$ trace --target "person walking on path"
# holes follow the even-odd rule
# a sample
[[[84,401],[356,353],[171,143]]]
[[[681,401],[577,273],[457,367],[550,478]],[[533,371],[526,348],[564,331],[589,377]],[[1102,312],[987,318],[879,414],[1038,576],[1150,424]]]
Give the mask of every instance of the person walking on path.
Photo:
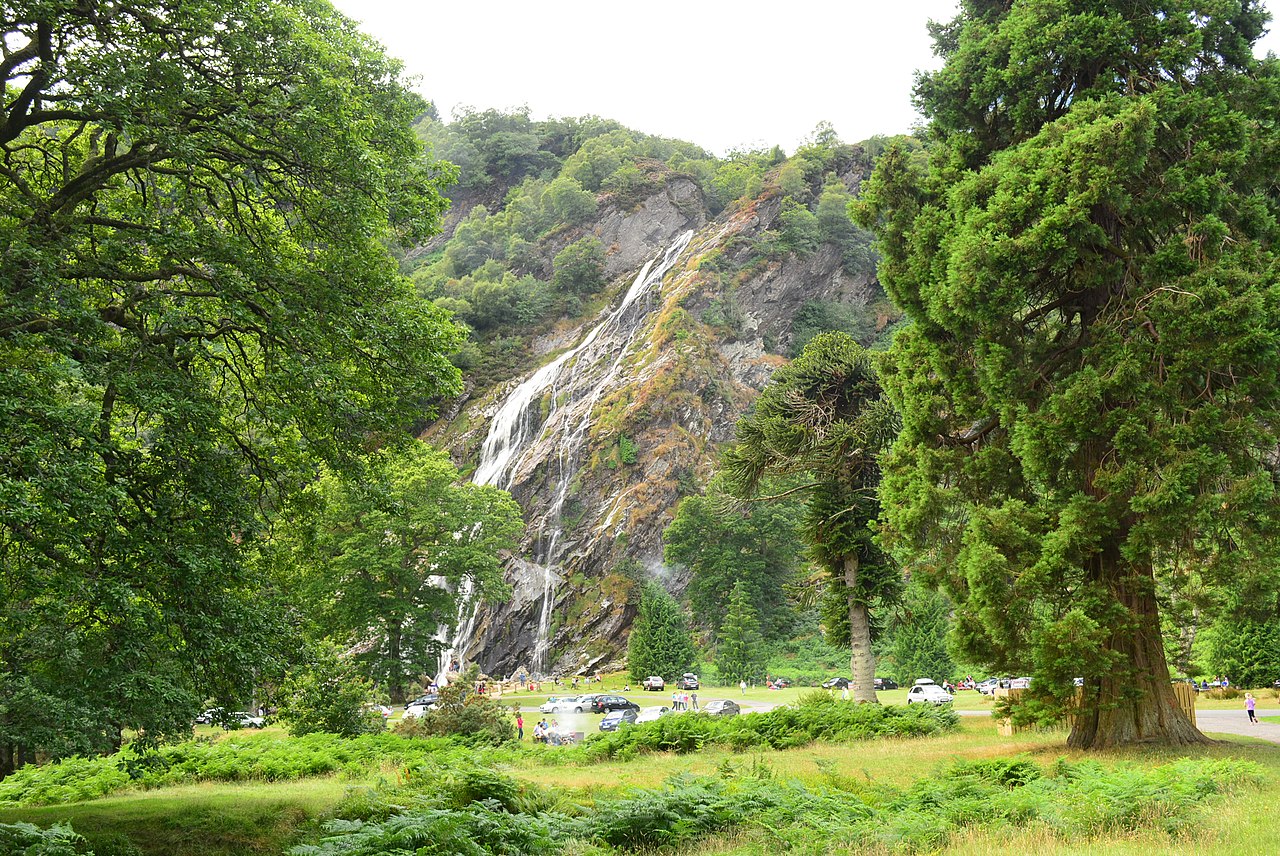
[[[518,734],[518,740],[523,741],[523,727],[524,721],[521,713],[517,713],[516,719],[516,723]]]
[[[1258,724],[1255,713],[1256,701],[1252,693],[1246,693],[1245,698],[1245,706],[1250,723]]]

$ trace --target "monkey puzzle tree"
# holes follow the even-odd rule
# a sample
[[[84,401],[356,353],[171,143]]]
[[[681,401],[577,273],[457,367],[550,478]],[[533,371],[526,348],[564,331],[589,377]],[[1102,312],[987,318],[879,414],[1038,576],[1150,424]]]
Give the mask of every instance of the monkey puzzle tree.
[[[908,566],[942,585],[957,605],[957,635],[967,656],[1003,671],[1035,670],[1038,702],[1058,711],[1074,703],[1073,676],[1086,680],[1069,745],[1092,748],[1142,741],[1182,744],[1204,740],[1174,703],[1161,639],[1156,578],[1175,588],[1193,566],[1202,582],[1227,587],[1272,561],[1277,508],[1275,459],[1280,413],[1280,290],[1277,286],[1277,115],[1280,77],[1275,61],[1256,62],[1249,51],[1267,16],[1252,2],[1171,2],[1152,10],[1126,2],[968,2],[954,22],[933,29],[944,68],[920,78],[915,95],[928,119],[932,148],[927,164],[891,149],[867,186],[860,219],[880,231],[881,281],[910,318],[881,368],[886,390],[902,414],[903,428],[886,463],[883,490],[888,542]]]
[[[878,455],[891,442],[898,419],[883,394],[869,354],[845,333],[826,333],[814,338],[795,361],[777,371],[748,414],[737,423],[737,442],[723,457],[728,490],[742,499],[766,499],[758,494],[766,477],[800,477],[803,483],[785,493],[802,495],[806,502],[802,527],[812,560],[828,574],[828,585],[842,593],[846,603],[855,700],[876,702],[874,686],[875,661],[871,646],[871,607],[878,598],[894,597],[902,581],[874,541],[872,527],[880,512],[877,490],[880,474]]]

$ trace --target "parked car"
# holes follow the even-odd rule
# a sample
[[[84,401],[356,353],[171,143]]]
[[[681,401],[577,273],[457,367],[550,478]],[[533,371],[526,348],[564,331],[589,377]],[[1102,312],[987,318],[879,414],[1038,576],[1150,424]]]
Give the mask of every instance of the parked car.
[[[892,678],[886,678],[876,677],[874,680],[874,686],[877,691],[882,690],[894,690],[899,688],[899,686]]]
[[[648,676],[641,683],[642,688],[647,691],[656,691],[665,689],[665,682],[663,678],[659,676]]]
[[[576,697],[572,702],[564,704],[561,708],[559,712],[570,713],[568,712],[576,713],[591,712],[593,709],[593,703],[602,696],[599,694],[585,694]]]
[[[258,715],[242,711],[237,711],[230,714],[227,721],[228,727],[237,728],[255,728],[260,729],[265,726],[265,719]]]
[[[1012,689],[1026,689],[1030,687],[1032,679],[1029,677],[1018,677],[1010,679],[1009,686]],[[1083,685],[1083,681],[1081,681],[1081,685]]]
[[[676,681],[676,688],[682,690],[696,690],[700,688],[699,678],[696,674],[690,673],[685,673]]]
[[[611,695],[597,695],[592,701],[590,711],[594,713],[603,713],[611,711],[630,710],[639,711],[639,705],[621,696]]]
[[[736,702],[729,700],[712,700],[703,706],[703,712],[713,716],[729,716],[738,715],[741,711],[740,707]]]
[[[936,705],[950,703],[954,700],[951,694],[947,692],[930,679],[918,679],[908,692],[907,703],[931,703]]]
[[[981,694],[987,695],[991,695],[998,686],[999,682],[996,678],[989,678],[977,683],[976,688]]]
[[[851,685],[850,679],[841,677],[836,677],[826,681],[820,686],[827,689],[838,689],[843,690]]]
[[[572,711],[574,703],[577,703],[580,696],[576,695],[570,696],[550,696],[539,708],[540,712],[546,714],[552,714]]]
[[[640,723],[654,721],[672,713],[671,709],[666,706],[647,707],[640,711],[636,718],[635,722]]]
[[[223,708],[210,708],[197,715],[194,721],[197,724],[214,724],[219,721],[223,712]]]
[[[423,715],[426,711],[435,709],[438,702],[438,694],[427,694],[416,699],[407,704],[404,711],[403,718],[413,718]]]
[[[602,719],[599,726],[599,730],[603,732],[608,731],[616,731],[623,724],[636,724],[639,714],[638,709],[620,709],[608,712]]]
[[[194,719],[197,724],[206,724],[231,728],[262,728],[266,725],[263,717],[248,712],[240,711],[233,712],[228,714],[224,709],[219,707],[205,710]]]

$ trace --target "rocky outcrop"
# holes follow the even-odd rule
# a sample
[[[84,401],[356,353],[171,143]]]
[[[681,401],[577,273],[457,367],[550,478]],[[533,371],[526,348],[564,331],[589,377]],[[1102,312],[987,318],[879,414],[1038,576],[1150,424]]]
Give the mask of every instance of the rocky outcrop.
[[[661,191],[646,198],[636,211],[626,211],[615,208],[605,214],[593,231],[607,250],[605,273],[610,279],[636,270],[661,248],[667,246],[676,235],[690,228],[699,229],[705,224],[707,213],[698,184],[686,177],[674,176],[665,180]]]
[[[641,268],[656,257],[685,229],[697,230],[670,271],[632,306],[612,330],[589,332],[600,318],[575,330],[559,329],[533,348],[551,358],[585,337],[596,337],[573,359],[578,369],[571,378],[548,386],[529,409],[529,441],[512,466],[507,486],[524,509],[527,526],[522,558],[511,562],[507,572],[515,594],[507,603],[484,606],[461,656],[493,674],[507,674],[522,662],[559,674],[590,671],[623,661],[637,580],[661,565],[661,535],[680,497],[708,478],[719,445],[732,439],[735,422],[783,360],[792,339],[792,319],[807,300],[836,301],[867,309],[879,294],[876,282],[845,273],[838,249],[824,246],[806,256],[771,257],[759,249],[779,213],[779,200],[768,196],[709,220],[696,183],[671,176],[661,189],[630,210],[607,210],[593,229],[609,251],[607,266],[619,304]],[[456,456],[474,461],[488,424],[519,380],[465,406],[457,417],[469,430],[454,433]]]

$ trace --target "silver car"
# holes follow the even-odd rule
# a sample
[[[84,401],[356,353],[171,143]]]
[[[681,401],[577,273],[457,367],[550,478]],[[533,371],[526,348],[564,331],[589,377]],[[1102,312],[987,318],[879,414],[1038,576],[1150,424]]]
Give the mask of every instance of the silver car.
[[[705,704],[702,709],[705,713],[714,716],[729,716],[738,715],[741,711],[740,707],[737,703],[730,700],[713,700]]]

